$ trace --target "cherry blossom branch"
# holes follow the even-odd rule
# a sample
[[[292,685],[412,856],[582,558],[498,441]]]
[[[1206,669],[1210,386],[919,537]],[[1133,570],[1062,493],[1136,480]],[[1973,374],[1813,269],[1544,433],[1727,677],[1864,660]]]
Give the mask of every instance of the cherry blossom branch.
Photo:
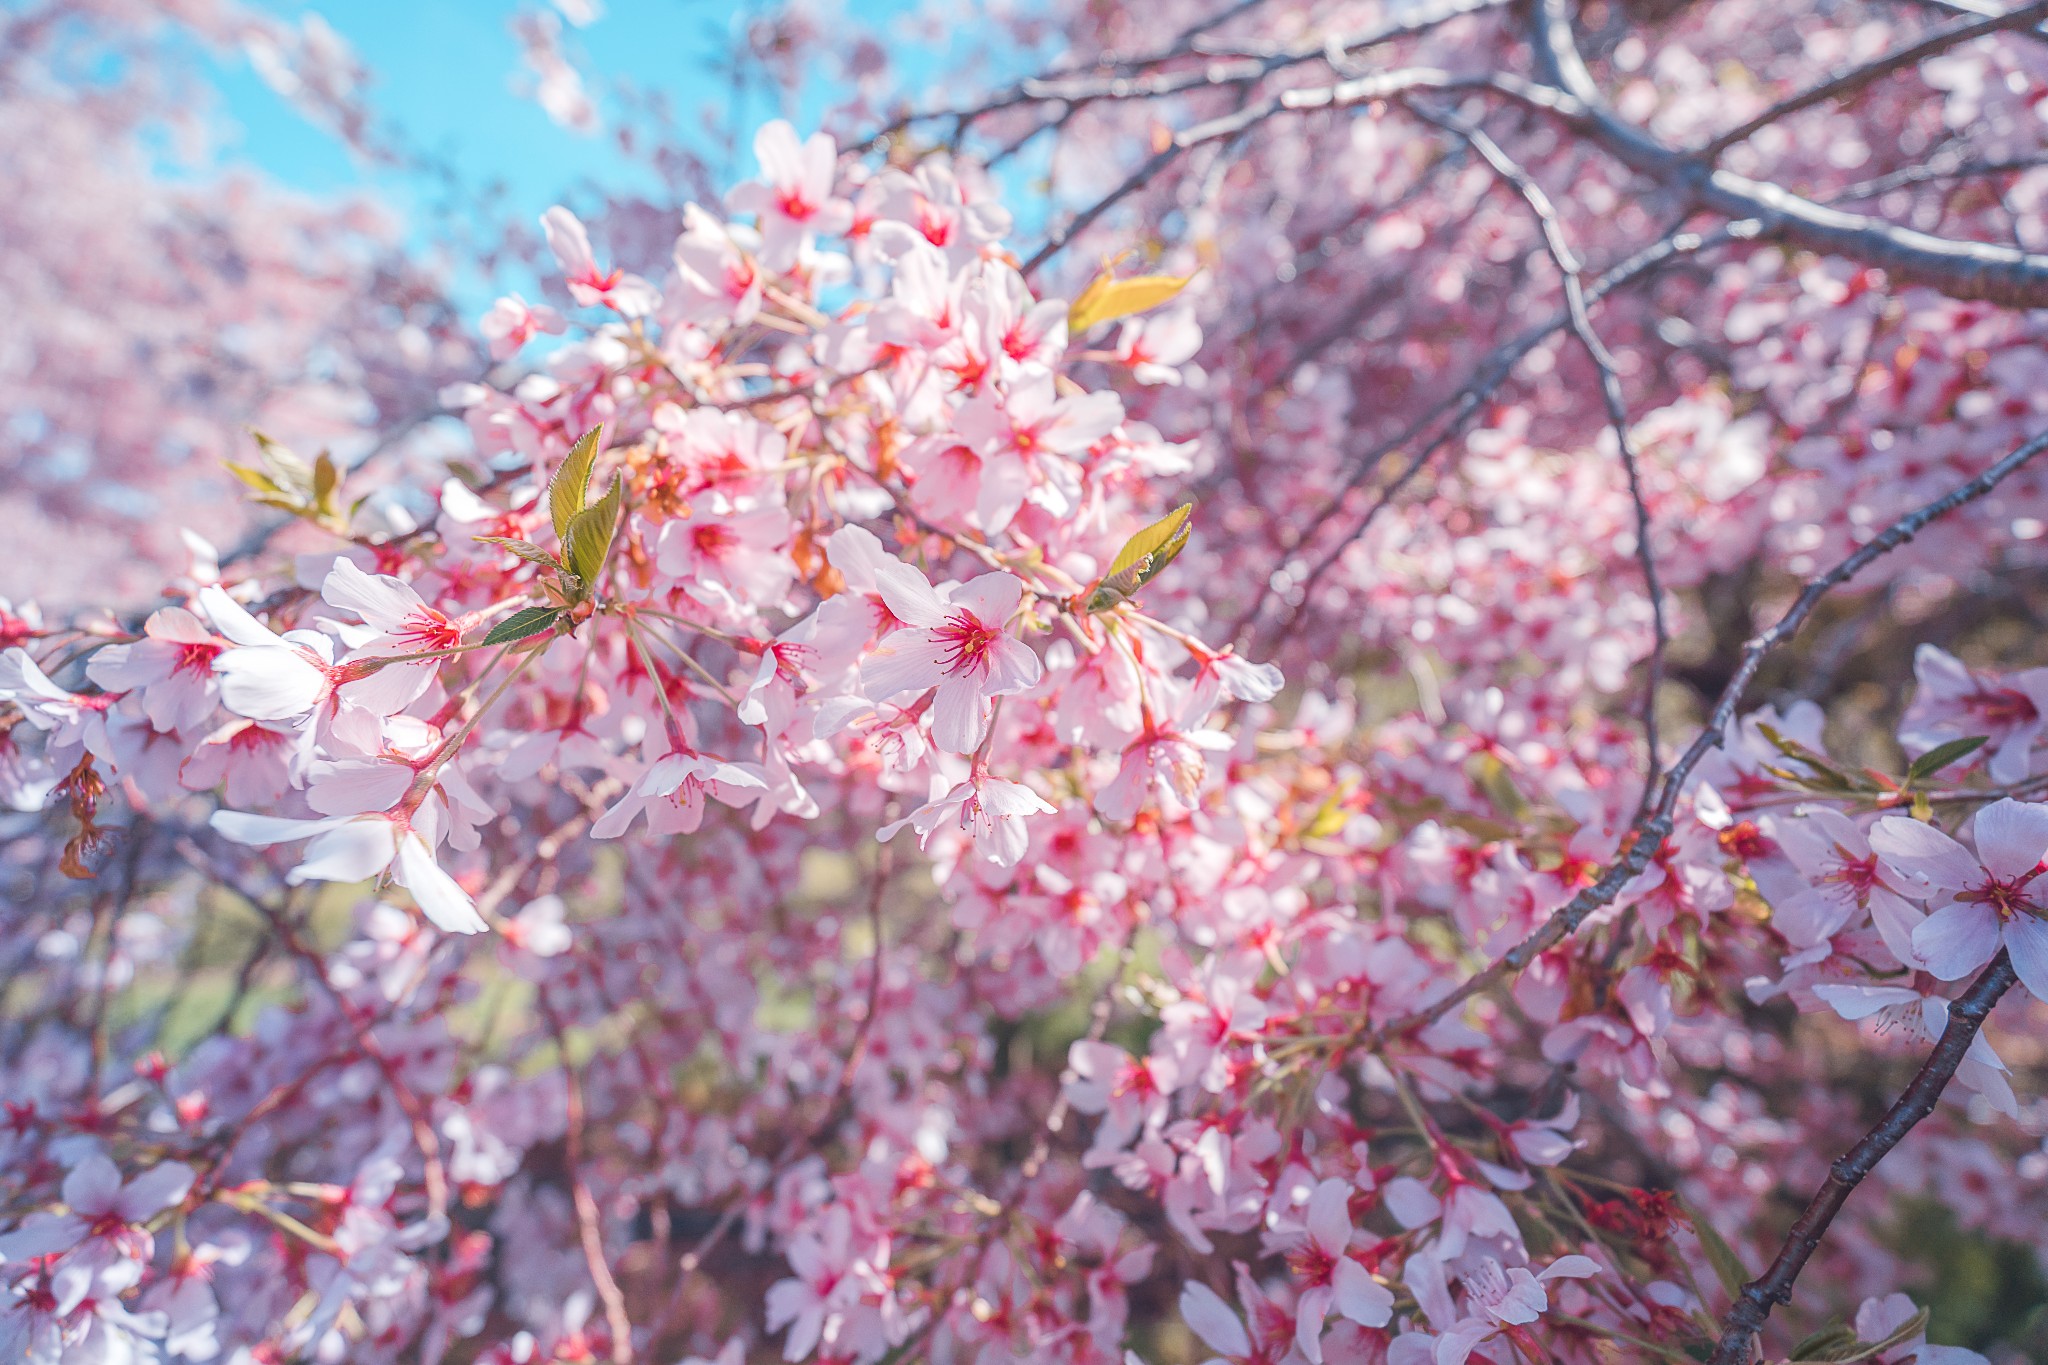
[[[1521,362],[1571,323],[1569,311],[1563,310],[1496,349],[1475,370],[1465,384],[1419,416],[1404,429],[1359,457],[1349,478],[1293,542],[1297,551],[1307,546],[1341,511],[1346,499],[1386,459],[1450,414],[1448,425],[1409,461],[1380,493],[1354,528],[1321,555],[1301,579],[1298,599],[1270,638],[1281,638],[1294,628],[1312,600],[1314,589],[1348,549],[1513,374]],[[1585,289],[1589,305],[1680,255],[1693,255],[1727,242],[1752,238],[1762,229],[1759,220],[1732,223],[1708,233],[1679,232],[1656,241],[1603,273]],[[1259,615],[1273,591],[1269,580],[1258,596],[1230,627],[1228,637],[1243,643],[1243,633]]]
[[[1746,642],[1739,663],[1694,741],[1664,775],[1656,803],[1633,823],[1623,838],[1624,853],[1522,942],[1432,1004],[1394,1019],[1374,1032],[1377,1039],[1389,1039],[1435,1023],[1470,998],[1519,973],[1544,952],[1577,931],[1589,916],[1614,902],[1626,886],[1645,869],[1673,827],[1677,803],[1693,771],[1708,753],[1720,746],[1749,685],[1767,655],[1795,635],[1822,599],[1882,556],[1912,540],[1927,525],[1992,491],[1999,483],[2048,448],[2048,432],[2026,442],[1969,481],[1900,518],[1825,573],[1809,581],[1778,622]]]
[[[1496,174],[1518,192],[1537,220],[1551,259],[1562,276],[1568,326],[1596,368],[1608,423],[1615,437],[1635,515],[1636,552],[1652,614],[1654,644],[1647,663],[1641,716],[1647,766],[1638,817],[1646,811],[1659,775],[1661,762],[1656,704],[1669,643],[1668,621],[1651,532],[1651,518],[1641,484],[1640,465],[1613,354],[1600,339],[1591,321],[1581,262],[1566,238],[1560,218],[1547,194],[1523,166],[1509,156],[1479,124],[1448,112],[1431,110],[1414,101],[1405,102],[1419,116],[1462,137]]]
[[[1885,269],[1900,280],[1923,284],[1959,300],[1986,300],[2010,307],[2048,307],[2048,256],[2000,245],[1939,237],[1878,219],[1821,205],[1777,185],[1714,168],[1709,162],[1669,146],[1621,118],[1606,103],[1574,41],[1570,0],[1539,0],[1533,8],[1532,43],[1541,76],[1568,99],[1548,106],[1628,167],[1717,212],[1740,218],[1762,218],[1774,234],[1796,245]]]
[[[1710,161],[1764,128],[1815,105],[1848,98],[1881,79],[1960,44],[1991,33],[2029,26],[2048,14],[2048,0],[2037,0],[2010,11],[1985,18],[1964,20],[1929,33],[1916,42],[1839,73],[1773,105],[1738,126],[1714,137],[1697,154]]]
[[[855,145],[874,145],[922,122],[953,120],[962,127],[992,114],[1029,104],[1060,103],[1073,107],[1104,100],[1151,100],[1206,88],[1249,85],[1288,68],[1338,55],[1352,54],[1402,38],[1427,32],[1455,18],[1505,7],[1509,0],[1437,0],[1402,18],[1348,34],[1306,39],[1255,52],[1199,48],[1190,37],[1143,57],[1118,64],[1108,72],[1061,71],[1027,79],[974,104],[905,114]],[[1188,70],[1134,76],[1130,73],[1190,56],[1235,57],[1237,61],[1208,61]]]
[[[1753,1341],[1775,1305],[1789,1302],[1796,1280],[1853,1191],[1914,1126],[1930,1115],[1994,1006],[2018,979],[2003,949],[1952,1005],[1944,1033],[1910,1084],[1876,1124],[1845,1155],[1832,1164],[1828,1177],[1800,1214],[1766,1273],[1745,1285],[1728,1312],[1711,1365],[1748,1365]]]

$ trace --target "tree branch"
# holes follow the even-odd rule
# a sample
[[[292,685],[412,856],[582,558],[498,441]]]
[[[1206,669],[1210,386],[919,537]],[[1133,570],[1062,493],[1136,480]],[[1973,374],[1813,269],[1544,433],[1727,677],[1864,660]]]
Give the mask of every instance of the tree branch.
[[[1954,299],[1988,301],[2011,307],[2048,307],[2048,256],[2000,245],[1943,238],[1871,217],[1823,206],[1773,183],[1736,175],[1665,144],[1619,117],[1606,103],[1573,39],[1570,0],[1537,0],[1531,38],[1539,73],[1571,100],[1546,106],[1586,133],[1620,162],[1715,211],[1736,218],[1762,217],[1773,234],[1793,244],[1883,269],[1899,280],[1927,285]]]
[[[1738,126],[1715,137],[1696,154],[1710,161],[1769,125],[1818,104],[1847,98],[1885,77],[1957,45],[1990,33],[2030,25],[2048,14],[2048,0],[2035,0],[2017,9],[1985,18],[1967,19],[1931,32],[1916,42],[1839,73],[1773,105]]]
[[[1825,573],[1809,581],[1778,622],[1746,643],[1739,663],[1698,735],[1665,775],[1655,803],[1631,825],[1623,841],[1626,852],[1514,948],[1437,1001],[1383,1025],[1375,1034],[1383,1039],[1432,1024],[1475,995],[1513,976],[1544,952],[1576,931],[1592,914],[1614,902],[1629,883],[1644,870],[1672,828],[1677,802],[1693,771],[1709,752],[1721,745],[1747,688],[1767,655],[1797,632],[1824,596],[1946,514],[1989,493],[2001,481],[2048,448],[2048,432],[2024,443],[1978,476],[1904,516]]]
[[[1947,1028],[1911,1083],[1874,1127],[1831,1167],[1829,1176],[1796,1220],[1766,1274],[1744,1286],[1724,1320],[1724,1330],[1710,1365],[1748,1365],[1753,1340],[1776,1304],[1789,1302],[1795,1281],[1852,1192],[1913,1127],[1930,1115],[1994,1006],[2017,979],[2006,952],[2001,951],[1951,1007]]]

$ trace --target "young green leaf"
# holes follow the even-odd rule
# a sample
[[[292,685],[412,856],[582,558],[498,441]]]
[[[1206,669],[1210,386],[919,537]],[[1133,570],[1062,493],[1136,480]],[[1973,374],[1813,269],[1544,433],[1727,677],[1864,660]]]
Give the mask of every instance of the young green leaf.
[[[516,612],[493,627],[486,636],[483,643],[488,646],[500,645],[533,637],[553,628],[562,613],[560,608],[544,607],[527,607]]]
[[[1975,736],[1948,741],[1935,747],[1913,761],[1908,768],[1906,776],[1909,782],[1923,781],[1984,746],[1988,742],[1989,736]]]
[[[551,518],[558,540],[567,548],[570,526],[575,517],[585,509],[589,484],[603,430],[601,423],[584,434],[574,445],[569,455],[557,471],[549,485],[549,501]]]
[[[1859,1340],[1852,1329],[1836,1320],[1798,1342],[1791,1350],[1790,1357],[1791,1361],[1833,1361],[1839,1358],[1837,1353],[1858,1348]]]
[[[324,516],[334,512],[333,497],[340,481],[338,469],[329,453],[324,451],[317,458],[313,467],[311,500],[315,509]]]
[[[1184,289],[1194,276],[1139,276],[1118,280],[1106,269],[1095,277],[1069,308],[1069,331],[1077,337],[1102,323],[1148,311],[1169,301]]]
[[[1683,1202],[1682,1206],[1721,1285],[1731,1298],[1739,1294],[1749,1276],[1739,1257],[1709,1221],[1690,1202]]]
[[[1190,536],[1193,504],[1188,503],[1132,536],[1119,553],[1089,599],[1086,610],[1096,612],[1112,609],[1162,571],[1183,549]]]
[[[544,568],[554,569],[560,567],[556,557],[533,543],[518,538],[497,536],[474,536],[475,541],[499,546],[523,560]]]
[[[576,513],[569,522],[564,540],[563,558],[568,570],[585,585],[594,585],[597,574],[603,566],[611,544],[624,495],[623,477],[616,473],[609,490],[598,502]]]

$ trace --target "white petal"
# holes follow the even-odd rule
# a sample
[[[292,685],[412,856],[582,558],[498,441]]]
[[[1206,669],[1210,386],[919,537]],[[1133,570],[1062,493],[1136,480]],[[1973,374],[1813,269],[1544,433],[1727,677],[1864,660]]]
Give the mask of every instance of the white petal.
[[[395,839],[391,822],[373,816],[350,819],[320,834],[307,846],[302,862],[287,875],[287,881],[295,885],[310,880],[349,883],[364,881],[384,871],[392,862]]]
[[[1212,1289],[1199,1282],[1189,1282],[1183,1290],[1178,1304],[1184,1323],[1212,1349],[1227,1357],[1242,1358],[1251,1355],[1251,1343],[1244,1327],[1237,1316]]]
[[[322,586],[321,597],[334,606],[357,613],[369,623],[386,632],[400,629],[407,616],[424,606],[418,593],[403,581],[393,576],[367,574],[347,557],[336,559]]]
[[[332,818],[304,819],[269,816],[226,810],[215,811],[209,822],[213,830],[231,841],[253,847],[265,847],[307,838],[334,827],[338,822]]]
[[[2034,805],[2007,798],[1983,808],[1976,815],[1973,827],[1980,859],[1985,867],[2002,879],[2011,879],[2030,873],[2048,851],[2048,806]]]
[[[322,670],[291,646],[281,645],[274,647],[238,648],[224,651],[213,664],[220,683],[221,700],[228,710],[250,719],[281,721],[299,719],[317,706],[326,692],[326,677]]]
[[[225,637],[237,646],[275,646],[282,643],[280,637],[259,621],[217,585],[208,585],[200,590],[199,600],[213,626]]]
[[[1924,883],[1944,890],[1963,890],[1983,877],[1978,860],[1949,836],[1923,822],[1891,815],[1877,821],[1869,836],[1871,848],[1891,867]]]
[[[431,922],[446,932],[468,934],[483,932],[488,928],[471,897],[436,862],[418,834],[408,834],[398,845],[394,881],[408,890]]]
[[[2037,999],[2048,1001],[2048,922],[2026,914],[2006,923],[2003,930],[2003,942],[2015,970],[2021,981]]]
[[[1940,909],[1914,929],[1911,944],[1929,971],[1942,980],[1954,980],[1978,970],[1997,953],[2001,940],[1997,912],[1987,904],[1955,901]]]

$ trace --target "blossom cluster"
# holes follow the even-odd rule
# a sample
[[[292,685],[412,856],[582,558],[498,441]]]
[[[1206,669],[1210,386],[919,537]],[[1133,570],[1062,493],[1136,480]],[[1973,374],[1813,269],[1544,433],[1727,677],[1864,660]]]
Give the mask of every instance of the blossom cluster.
[[[1050,286],[1026,266],[998,180],[967,157],[899,142],[871,159],[777,121],[757,135],[758,177],[682,218],[665,262],[621,261],[566,207],[539,224],[554,267],[543,302],[507,294],[479,323],[493,369],[442,391],[471,449],[431,481],[261,442],[236,473],[284,522],[246,556],[199,554],[150,610],[121,620],[0,601],[0,874],[15,891],[0,1020],[0,1348],[26,1360],[979,1361],[1465,1364],[1704,1355],[1725,1309],[1776,1251],[1786,1190],[1802,1199],[1869,1119],[1843,1098],[1875,1072],[1903,1080],[1949,1029],[1965,984],[2008,962],[2019,983],[1953,1069],[1960,1087],[1874,1180],[1903,1201],[1932,1194],[1971,1227],[2038,1251],[2048,1195],[2037,1034],[2048,979],[2048,675],[1919,645],[1909,703],[1881,721],[1786,694],[1707,729],[1712,749],[1675,771],[1654,680],[1669,667],[1723,674],[1717,586],[1747,563],[1793,586],[1910,503],[1878,467],[1818,456],[1778,343],[1833,347],[1795,325],[1829,268],[1789,286],[1758,256],[1697,284],[1746,388],[1687,382],[1619,431],[1531,403],[1491,405],[1422,494],[1355,507],[1359,373],[1277,362],[1247,326],[1288,230],[1205,185],[1176,203],[1193,239]],[[1874,1203],[1848,1211],[1816,1268],[1838,1317],[1809,1347],[1893,1364],[1984,1359],[1931,1344]],[[1952,447],[1918,493],[1982,471],[2024,416],[1984,402],[1996,364],[1958,355],[1942,426]],[[1366,230],[1403,288],[1452,297],[1430,228],[1394,209]],[[1398,199],[1418,160],[1367,122],[1334,184],[1299,183],[1304,206],[1381,172]],[[1965,534],[1894,555],[1870,601],[1929,593]],[[1403,341],[1378,377],[1463,352],[1456,317]],[[2028,325],[2005,316],[1958,341],[2016,366]],[[1775,335],[1739,319],[1781,307]]]

